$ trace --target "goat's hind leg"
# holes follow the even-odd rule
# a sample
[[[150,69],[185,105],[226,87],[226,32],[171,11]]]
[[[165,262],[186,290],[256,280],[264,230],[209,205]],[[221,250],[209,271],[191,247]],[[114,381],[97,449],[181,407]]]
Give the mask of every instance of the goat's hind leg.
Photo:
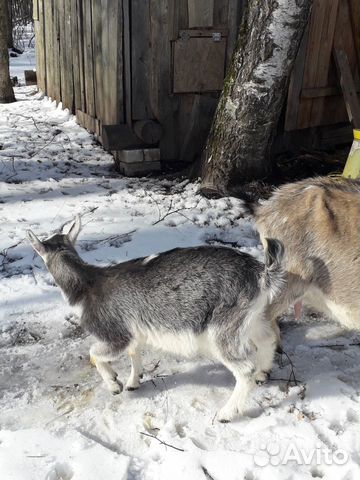
[[[230,397],[225,405],[219,411],[216,418],[221,422],[228,422],[232,420],[236,414],[242,414],[249,394],[254,385],[254,374],[256,370],[256,350],[254,344],[250,344],[245,347],[240,347],[240,350],[237,345],[233,345],[230,351],[228,347],[221,350],[221,361],[234,375],[236,382],[235,387]]]
[[[139,344],[134,343],[129,346],[128,352],[131,362],[131,371],[130,375],[126,384],[126,390],[132,391],[138,389],[140,385],[139,379],[142,372],[142,365],[140,353],[139,348]]]
[[[257,349],[256,354],[256,363],[255,382],[262,383],[266,381],[273,365],[273,361],[276,349],[277,342],[277,338],[276,334],[273,330],[271,325],[269,325],[263,333],[262,331],[262,335],[258,335],[253,338],[252,339]]]
[[[97,342],[91,346],[90,351],[90,358],[91,362],[95,365],[100,375],[101,376],[110,392],[114,395],[122,393],[123,388],[123,384],[117,379],[118,375],[112,368],[109,362],[116,360],[119,356],[122,349],[115,348],[114,346],[106,343],[101,342]]]

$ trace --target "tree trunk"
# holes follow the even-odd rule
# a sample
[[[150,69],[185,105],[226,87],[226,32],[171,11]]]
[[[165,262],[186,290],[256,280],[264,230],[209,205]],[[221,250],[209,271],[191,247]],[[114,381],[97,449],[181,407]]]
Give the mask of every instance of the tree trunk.
[[[7,37],[8,21],[7,0],[0,0],[0,103],[7,103],[14,102],[15,98],[10,78],[9,69],[9,59],[7,43],[8,38]]]
[[[202,171],[202,190],[204,194],[226,194],[231,184],[254,179],[264,178],[272,171],[269,156],[271,146],[283,104],[286,97],[288,80],[309,15],[312,0],[248,0],[247,6],[244,10],[243,17],[234,54],[225,79],[223,88],[205,150]]]
[[[7,8],[8,17],[7,26],[8,24],[7,35],[7,44],[8,48],[12,48],[14,46],[13,41],[13,34],[12,15],[12,0],[8,0],[8,10]]]

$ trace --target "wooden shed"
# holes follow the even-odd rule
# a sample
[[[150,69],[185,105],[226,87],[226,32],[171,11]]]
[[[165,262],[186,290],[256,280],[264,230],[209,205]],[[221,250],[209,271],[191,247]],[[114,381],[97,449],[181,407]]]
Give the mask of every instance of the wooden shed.
[[[284,123],[280,125],[280,136],[285,146],[292,148],[303,146],[321,148],[351,142],[353,138],[352,127],[360,128],[360,111],[359,107],[360,77],[360,0],[314,0],[310,20],[304,34],[290,79]]]
[[[203,148],[222,86],[226,68],[235,45],[243,0],[34,0],[34,15],[36,34],[37,66],[38,85],[48,95],[76,113],[79,123],[95,134],[106,149],[114,154],[121,172],[134,173],[159,169],[161,161],[192,162]]]
[[[139,174],[160,168],[160,162],[193,162],[203,149],[222,87],[225,72],[234,48],[245,0],[34,0],[38,85],[48,95],[74,112],[80,124],[93,132],[106,149],[113,153],[120,171],[127,174]],[[311,17],[303,39],[291,77],[282,121],[280,125],[275,150],[288,149],[304,146],[320,147],[350,141],[352,137],[348,103],[357,98],[360,90],[360,4],[359,0],[314,0]]]

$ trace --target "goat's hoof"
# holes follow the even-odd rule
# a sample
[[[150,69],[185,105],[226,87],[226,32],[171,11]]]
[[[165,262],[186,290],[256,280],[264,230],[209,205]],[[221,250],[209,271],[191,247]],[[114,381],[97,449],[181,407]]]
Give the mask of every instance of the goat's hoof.
[[[135,391],[139,389],[139,386],[127,386],[126,389],[128,391]]]
[[[229,411],[224,410],[220,410],[217,414],[216,419],[221,423],[230,423],[234,416],[234,413]]]
[[[113,380],[109,386],[109,389],[112,395],[116,395],[120,394],[123,390],[123,384],[119,381],[117,380]]]
[[[231,421],[230,419],[220,418],[217,420],[221,423],[226,424],[231,422]]]
[[[269,377],[269,374],[265,372],[261,371],[255,374],[255,381],[258,385],[262,385],[262,384],[266,383]]]

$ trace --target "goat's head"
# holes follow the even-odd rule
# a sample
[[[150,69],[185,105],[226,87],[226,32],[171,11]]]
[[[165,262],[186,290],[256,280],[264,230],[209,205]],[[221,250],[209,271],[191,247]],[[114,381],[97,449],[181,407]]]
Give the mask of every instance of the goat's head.
[[[56,234],[49,238],[41,242],[38,237],[30,230],[27,230],[27,235],[33,248],[42,258],[46,263],[57,253],[64,251],[71,251],[75,253],[75,249],[74,248],[76,240],[81,230],[81,219],[78,214],[74,221],[73,221],[67,234],[60,233]]]

